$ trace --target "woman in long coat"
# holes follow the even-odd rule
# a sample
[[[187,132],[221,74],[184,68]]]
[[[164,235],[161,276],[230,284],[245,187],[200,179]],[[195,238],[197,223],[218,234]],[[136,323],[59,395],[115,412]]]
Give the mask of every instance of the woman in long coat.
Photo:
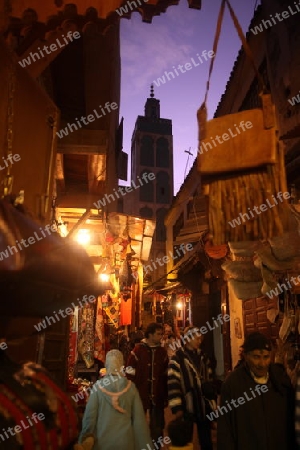
[[[106,367],[106,375],[96,383],[96,389],[93,388],[87,404],[83,419],[83,424],[79,442],[82,443],[91,436],[94,440],[93,450],[130,450],[153,449],[153,444],[150,435],[143,408],[138,392],[134,384],[125,377],[122,372],[124,362],[122,353],[117,350],[112,350],[107,353],[105,365]]]

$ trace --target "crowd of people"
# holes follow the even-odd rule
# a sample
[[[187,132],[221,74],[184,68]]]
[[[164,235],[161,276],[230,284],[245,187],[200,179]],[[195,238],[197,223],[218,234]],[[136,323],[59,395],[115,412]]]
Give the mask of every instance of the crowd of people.
[[[125,362],[122,352],[118,350],[112,350],[107,353],[105,365],[107,374],[99,381],[99,389],[90,396],[84,414],[78,449],[107,450],[151,450],[163,448],[189,450],[193,449],[193,434],[196,430],[201,450],[213,450],[212,428],[217,429],[217,450],[292,450],[300,448],[300,380],[296,388],[296,393],[283,366],[271,362],[272,350],[270,341],[262,334],[257,332],[247,335],[242,348],[241,360],[224,381],[219,393],[215,382],[209,358],[204,354],[201,348],[203,337],[197,327],[187,326],[179,340],[170,324],[151,323],[135,343]],[[169,407],[173,416],[166,427],[165,420],[165,407]]]

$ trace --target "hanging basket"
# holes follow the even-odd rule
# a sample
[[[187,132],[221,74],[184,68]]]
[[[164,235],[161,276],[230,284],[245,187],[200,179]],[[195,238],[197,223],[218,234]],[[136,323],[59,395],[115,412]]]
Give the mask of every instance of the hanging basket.
[[[280,261],[275,258],[271,248],[267,243],[261,247],[255,252],[254,263],[257,267],[260,267],[262,263],[266,267],[271,271],[276,271],[291,270],[294,265],[294,260],[290,260]]]
[[[237,261],[227,261],[222,264],[222,268],[226,273],[227,277],[240,281],[250,282],[253,281],[261,281],[261,273],[259,269],[253,265],[253,262]]]
[[[263,295],[261,291],[262,285],[262,281],[244,282],[239,281],[231,279],[228,282],[237,298],[241,300],[245,300],[263,297]]]
[[[206,253],[210,258],[218,260],[226,257],[227,253],[228,253],[228,249],[227,245],[214,246],[210,241],[207,241],[204,246],[204,249]]]
[[[209,200],[209,230],[213,237],[213,243],[218,246],[227,242],[249,241],[262,239],[266,240],[281,235],[288,226],[289,216],[289,208],[283,193],[287,192],[284,164],[284,155],[282,146],[277,142],[274,112],[274,108],[269,95],[263,95],[262,100],[262,108],[224,116],[207,122],[203,121],[203,114],[201,108],[198,113],[199,135],[201,139],[199,143],[198,166]],[[235,132],[236,136],[232,136],[233,130],[237,130],[238,124],[243,124],[244,131]],[[215,136],[221,136],[224,142],[216,144]],[[244,125],[248,122],[254,125],[247,129]],[[280,191],[281,197],[276,197]]]
[[[276,259],[280,261],[288,260],[295,257],[300,256],[300,237],[298,231],[291,231],[283,234],[282,236],[273,238],[274,239],[268,239],[273,253]]]
[[[259,241],[239,241],[237,242],[228,242],[229,247],[232,254],[233,260],[240,260],[251,261],[253,260],[254,252],[263,244]]]
[[[237,112],[207,121],[207,113],[206,104],[215,57],[211,60],[208,80],[204,100],[197,113],[199,132],[198,168],[209,199],[209,230],[213,237],[213,245],[220,245],[230,241],[234,242],[251,240],[266,239],[282,235],[286,226],[286,201],[277,203],[272,207],[273,198],[279,191],[286,192],[286,184],[284,164],[284,153],[282,145],[277,138],[277,130],[274,106],[271,97],[267,92],[263,78],[257,69],[254,56],[232,7],[228,0],[222,0],[218,19],[213,48],[214,53],[216,53],[220,36],[225,7],[227,5],[235,27],[242,42],[245,53],[252,65],[258,80],[258,86],[261,97],[261,108]],[[262,206],[264,210],[255,211]]]

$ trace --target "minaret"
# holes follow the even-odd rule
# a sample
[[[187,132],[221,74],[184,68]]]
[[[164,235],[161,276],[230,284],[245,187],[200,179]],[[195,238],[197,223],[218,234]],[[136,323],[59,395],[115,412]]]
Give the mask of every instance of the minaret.
[[[172,120],[161,118],[160,113],[160,101],[155,98],[154,87],[152,84],[150,90],[150,97],[147,98],[144,108],[144,116],[138,116],[132,137],[131,160],[131,177],[132,181],[136,182],[138,176],[142,179],[142,174],[152,172],[156,178],[133,191],[133,197],[124,197],[124,206],[126,203],[126,213],[139,216],[145,218],[156,219],[156,230],[152,245],[151,255],[148,265],[151,265],[151,259],[155,262],[156,258],[163,258],[166,254],[166,232],[164,222],[164,218],[169,208],[173,198],[173,149]],[[152,264],[153,271],[148,271],[148,277],[150,282],[156,281],[157,279],[162,278],[161,283],[163,287],[166,281],[163,277],[166,272],[166,264],[161,266],[156,263],[157,268]]]

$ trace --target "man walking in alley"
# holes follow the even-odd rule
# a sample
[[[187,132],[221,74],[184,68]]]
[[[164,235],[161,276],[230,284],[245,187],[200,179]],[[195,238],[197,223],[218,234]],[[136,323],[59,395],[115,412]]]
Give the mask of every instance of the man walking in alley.
[[[161,343],[161,346],[165,348],[167,352],[169,360],[175,353],[176,351],[176,346],[175,335],[173,334],[172,327],[167,323],[166,322],[163,326],[163,335]]]
[[[145,332],[145,339],[134,347],[129,357],[127,365],[131,367],[128,377],[135,383],[141,398],[145,412],[149,411],[150,421],[150,430],[152,439],[156,442],[162,436],[165,423],[164,418],[164,409],[167,405],[167,377],[168,357],[166,349],[161,346],[161,342],[163,331],[162,325],[155,323],[150,323]]]
[[[208,358],[203,354],[200,348],[203,338],[198,328],[191,326],[184,329],[184,339],[185,345],[177,351],[170,361],[168,371],[168,389],[169,405],[173,413],[177,419],[181,418],[189,422],[196,423],[201,450],[213,450],[211,435],[211,424],[206,415],[206,409],[205,400],[203,394],[203,383],[209,383],[211,376],[211,371]],[[192,435],[190,440],[192,442]]]
[[[294,425],[294,394],[290,380],[283,366],[271,363],[271,344],[265,336],[257,331],[247,336],[243,345],[244,355],[244,362],[230,374],[222,386],[221,397],[221,405],[218,409],[217,434],[217,450],[295,450]]]

